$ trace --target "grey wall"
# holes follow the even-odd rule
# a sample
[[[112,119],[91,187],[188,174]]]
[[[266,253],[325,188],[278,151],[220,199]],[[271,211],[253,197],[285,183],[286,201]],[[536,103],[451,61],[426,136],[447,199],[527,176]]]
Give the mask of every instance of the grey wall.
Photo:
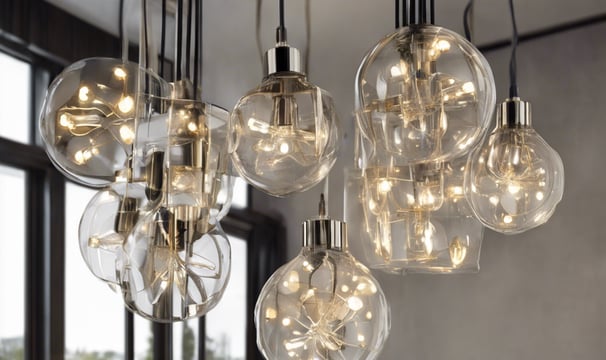
[[[601,202],[606,201],[606,188],[603,184],[606,176],[606,68],[605,23],[522,43],[518,52],[520,96],[533,103],[535,128],[560,154],[565,165],[566,183],[564,197],[552,219],[544,226],[520,235],[507,237],[487,230],[482,250],[481,271],[478,275],[441,276],[413,275],[399,277],[376,273],[392,306],[392,332],[380,359],[449,360],[606,359],[606,248],[604,237],[606,232],[604,208]],[[281,214],[288,227],[289,255],[294,256],[300,248],[299,222],[314,214],[319,187],[310,192],[287,199],[273,199],[255,192],[254,205],[258,210]],[[350,116],[342,116],[346,134],[343,152],[330,177],[330,211],[339,218],[342,213],[342,169],[352,162],[352,122]],[[349,72],[349,81],[332,88],[342,109],[352,109],[353,68],[340,68],[326,55],[325,65],[336,73],[313,77],[320,83],[330,83],[343,72]],[[505,49],[486,54],[497,78],[498,100],[504,100],[508,84],[509,51]]]

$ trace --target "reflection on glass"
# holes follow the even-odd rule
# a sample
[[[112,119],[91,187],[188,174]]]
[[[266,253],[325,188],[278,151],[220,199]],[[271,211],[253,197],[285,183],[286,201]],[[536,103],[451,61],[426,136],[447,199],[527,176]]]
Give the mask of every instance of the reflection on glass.
[[[248,207],[248,185],[243,179],[239,177],[235,177],[232,200],[232,207],[240,209]]]
[[[0,287],[10,292],[2,291],[6,295],[0,296],[0,359],[23,359],[24,311],[24,275],[25,267],[24,263],[25,235],[25,172],[8,167],[0,166],[0,212]],[[2,64],[2,58],[0,58],[0,64]]]
[[[124,346],[124,308],[122,299],[120,295],[109,292],[105,283],[97,279],[88,269],[80,253],[78,242],[78,224],[85,207],[90,199],[97,192],[74,184],[68,183],[66,188],[65,249],[65,328],[66,358],[81,359],[94,359],[101,358],[111,360],[123,358]]]
[[[246,322],[247,316],[246,312],[247,264],[247,245],[245,240],[230,236],[232,251],[232,262],[231,277],[224,295],[218,306],[206,315],[206,359],[224,359],[237,360],[245,358],[246,342]]]
[[[29,64],[2,53],[0,53],[0,77],[3,81],[0,85],[0,119],[4,119],[0,123],[0,136],[23,143],[29,143],[30,125],[30,83],[31,69]]]

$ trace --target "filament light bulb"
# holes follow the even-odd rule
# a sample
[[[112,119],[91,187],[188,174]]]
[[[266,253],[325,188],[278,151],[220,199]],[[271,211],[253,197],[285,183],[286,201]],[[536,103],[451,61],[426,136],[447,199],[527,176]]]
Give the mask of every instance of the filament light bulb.
[[[559,156],[531,126],[530,104],[514,97],[504,102],[499,109],[497,120],[497,127],[482,146],[475,150],[469,157],[465,188],[467,198],[475,214],[484,225],[496,231],[511,234],[519,233],[543,224],[550,218],[563,195],[564,179],[564,171],[562,162]]]
[[[336,159],[336,154],[339,144],[339,131],[332,97],[325,91],[308,82],[301,70],[298,50],[279,43],[276,48],[270,49],[267,53],[267,75],[260,86],[241,98],[235,106],[230,122],[231,127],[230,148],[234,167],[245,180],[257,188],[274,196],[285,196],[295,192],[305,191],[318,183],[328,174]],[[286,53],[290,54],[290,61],[282,61]]]
[[[299,255],[276,271],[262,288],[255,309],[255,323],[257,331],[257,345],[266,359],[376,359],[388,335],[390,327],[389,307],[379,284],[365,267],[347,251],[345,224],[322,216],[304,223],[304,245]]]

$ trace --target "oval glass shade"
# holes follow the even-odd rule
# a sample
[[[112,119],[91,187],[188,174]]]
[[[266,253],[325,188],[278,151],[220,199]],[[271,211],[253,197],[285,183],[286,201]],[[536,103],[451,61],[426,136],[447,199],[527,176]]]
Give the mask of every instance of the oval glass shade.
[[[140,215],[146,211],[145,205],[147,201],[143,187],[139,184],[116,183],[105,189],[101,190],[91,199],[82,216],[79,229],[79,241],[81,254],[86,264],[95,276],[111,284],[119,285],[120,280],[120,273],[124,265],[123,246]]]
[[[201,210],[193,207],[182,206],[170,208],[161,207],[142,218],[134,229],[125,246],[128,262],[125,268],[121,284],[126,305],[135,312],[144,317],[157,322],[171,322],[202,316],[216,306],[222,296],[229,278],[231,257],[229,241],[218,223],[211,226],[195,213]],[[213,228],[207,232],[202,229]]]
[[[255,309],[255,323],[257,330],[257,344],[265,359],[376,359],[389,334],[390,326],[389,307],[379,284],[365,267],[353,258],[348,252],[328,249],[312,249],[304,247],[297,257],[276,271],[264,286],[259,296]]]
[[[541,136],[531,127],[523,128],[497,128],[487,139],[485,143],[470,154],[468,162],[468,169],[465,178],[465,194],[476,216],[485,226],[502,233],[511,234],[523,232],[543,224],[550,218],[563,195],[564,185],[564,170],[562,161],[557,152],[549,146]]]
[[[287,72],[270,75],[266,77],[261,85],[240,99],[233,111],[230,123],[230,149],[234,167],[245,180],[257,188],[274,196],[285,196],[295,192],[305,191],[320,182],[328,173],[336,160],[340,137],[336,113],[332,98],[327,92],[309,83],[303,74]]]
[[[457,33],[441,27],[429,25],[402,27],[383,39],[368,52],[362,61],[356,77],[356,115],[359,128],[375,144],[378,156],[389,155],[396,161],[395,165],[408,165],[414,163],[452,160],[468,152],[482,137],[487,131],[496,100],[494,79],[488,62],[474,46]]]
[[[164,96],[169,95],[169,85],[158,76],[140,68],[138,64],[111,58],[89,58],[77,62],[67,67],[50,85],[41,112],[39,127],[48,155],[59,170],[74,181],[88,186],[103,187],[114,181],[116,172],[127,168],[135,137],[140,91],[139,87],[143,82],[147,85],[143,92]]]

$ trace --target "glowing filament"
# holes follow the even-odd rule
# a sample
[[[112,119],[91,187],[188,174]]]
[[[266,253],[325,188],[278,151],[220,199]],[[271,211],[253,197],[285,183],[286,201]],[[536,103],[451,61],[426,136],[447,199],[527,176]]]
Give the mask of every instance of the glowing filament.
[[[133,110],[134,106],[134,101],[132,97],[131,96],[127,96],[122,98],[118,104],[118,109],[124,114],[130,113]]]
[[[78,96],[79,100],[84,102],[89,100],[89,88],[85,86],[83,86],[79,89],[79,93]]]
[[[114,68],[114,76],[119,79],[121,80],[126,78],[127,74],[124,69],[123,69],[119,67],[115,67],[117,68]]]

